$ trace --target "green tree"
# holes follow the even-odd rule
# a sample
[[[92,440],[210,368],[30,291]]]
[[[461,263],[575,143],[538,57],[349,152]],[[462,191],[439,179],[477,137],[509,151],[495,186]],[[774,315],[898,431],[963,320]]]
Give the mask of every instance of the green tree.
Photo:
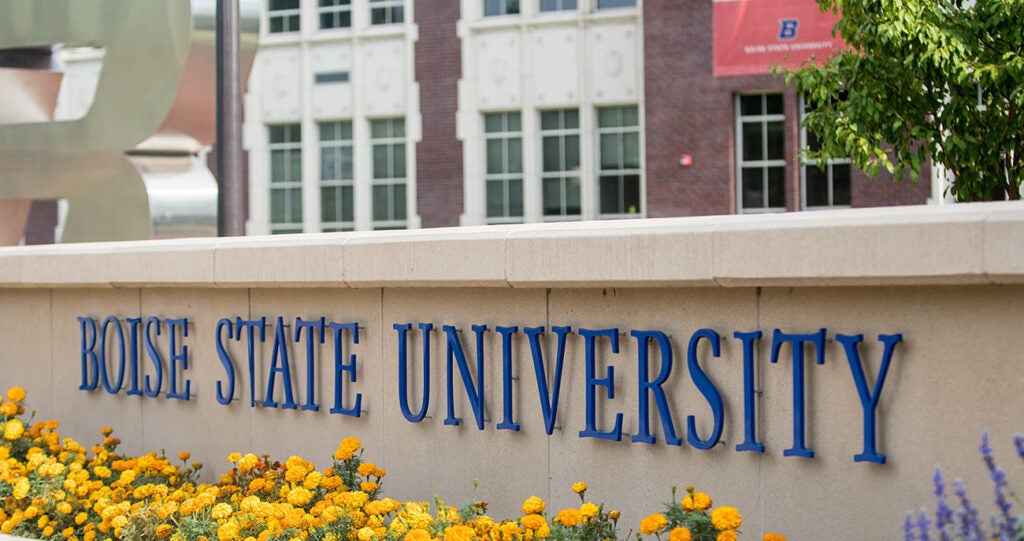
[[[847,156],[871,177],[877,175],[883,166],[900,180],[906,171],[916,180],[928,156],[956,175],[950,192],[959,201],[1021,199],[1024,163],[1024,0],[816,0],[822,10],[841,14],[835,29],[842,37],[847,47],[819,65],[810,60],[797,70],[784,70],[787,83],[806,98],[810,111],[805,126],[822,140],[821,151],[810,154],[822,158]]]

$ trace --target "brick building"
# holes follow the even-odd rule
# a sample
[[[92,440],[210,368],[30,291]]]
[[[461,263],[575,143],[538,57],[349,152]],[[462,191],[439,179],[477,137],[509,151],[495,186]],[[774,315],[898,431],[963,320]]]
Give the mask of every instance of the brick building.
[[[714,18],[718,4],[735,0],[266,0],[260,47],[246,100],[245,141],[250,156],[250,234],[405,228],[569,220],[790,211],[828,207],[860,207],[926,203],[931,183],[869,179],[842,160],[822,166],[799,163],[799,149],[807,142],[800,125],[801,101],[779,78],[768,74],[716,75]],[[745,0],[780,4],[814,5],[812,0]]]

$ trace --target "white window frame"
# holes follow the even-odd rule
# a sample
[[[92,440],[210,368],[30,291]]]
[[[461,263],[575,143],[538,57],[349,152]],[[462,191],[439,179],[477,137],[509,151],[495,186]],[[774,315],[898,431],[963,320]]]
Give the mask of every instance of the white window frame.
[[[521,4],[521,0],[481,0],[483,4],[482,5],[484,17],[493,17],[511,15],[516,15],[520,14],[522,9]],[[487,13],[487,6],[488,2],[498,2],[498,13]],[[515,8],[513,12],[511,8],[513,4]]]
[[[273,0],[267,0],[267,33],[276,35],[280,34],[297,33],[301,31],[301,0],[298,0],[298,7],[289,9],[272,9]],[[273,21],[277,19],[282,19],[282,30],[277,32],[273,31]],[[298,27],[294,28],[290,28],[289,22],[293,16],[298,22]]]
[[[378,26],[393,24],[402,24],[405,20],[405,0],[369,0],[370,14],[370,19],[371,25]],[[386,14],[384,22],[375,23],[373,14],[381,9]],[[394,15],[396,12],[401,14],[397,21]]]
[[[800,204],[802,210],[822,210],[834,208],[851,208],[850,204],[835,205],[834,200],[835,184],[834,171],[834,165],[850,165],[850,178],[847,179],[850,184],[847,189],[852,193],[852,160],[848,158],[832,158],[827,160],[821,169],[827,172],[827,194],[828,204],[821,206],[807,206],[807,168],[812,167],[819,167],[820,160],[816,158],[809,158],[801,151],[800,170],[800,195],[801,199]],[[808,149],[808,133],[804,121],[808,113],[805,98],[800,96],[800,139],[799,144],[801,149]]]
[[[566,169],[564,137],[577,136],[577,153],[582,162],[582,134],[580,112],[579,108],[543,109],[537,112],[539,132],[538,141],[540,148],[538,155],[540,160],[541,194],[541,211],[543,221],[573,221],[582,220],[584,210],[583,191],[581,175],[582,163],[573,171]],[[561,179],[561,202],[562,214],[546,215],[543,197],[544,191],[544,185],[548,179]],[[577,128],[543,129],[542,113],[553,112],[564,112],[575,111],[577,115]],[[548,172],[544,171],[544,138],[553,136],[561,139],[559,160],[561,168],[557,171]],[[566,189],[566,180],[575,178],[580,191],[580,205],[579,214],[566,214],[565,210],[567,206]]]
[[[484,212],[486,223],[491,224],[516,223],[523,223],[525,219],[525,186],[524,171],[517,172],[511,172],[509,164],[509,145],[512,140],[519,139],[520,153],[519,160],[521,168],[525,165],[523,161],[523,148],[522,113],[518,111],[501,111],[482,113],[481,120],[485,123],[482,131],[484,143],[483,149],[484,181]],[[505,195],[504,200],[504,212],[502,216],[488,216],[488,202],[487,195],[489,186],[493,183],[501,183]],[[503,142],[503,156],[502,173],[490,173],[487,150],[490,142],[495,140]],[[510,211],[510,192],[509,183],[516,180],[520,181],[520,196],[523,206],[519,215],[512,215]],[[503,131],[495,132],[486,132],[486,118],[491,115],[502,115]],[[508,130],[508,115],[515,115],[519,117],[519,130]]]
[[[597,203],[596,210],[599,219],[609,219],[638,218],[644,215],[642,158],[640,116],[640,110],[638,105],[624,105],[600,107],[596,108],[596,136],[594,142],[596,162],[595,166]],[[601,213],[601,176],[619,176],[620,203],[624,203],[625,199],[623,191],[624,177],[632,175],[637,175],[637,207],[634,212]],[[637,168],[620,167],[613,169],[602,169],[601,146],[602,135],[626,135],[634,132],[637,136]],[[637,120],[636,125],[626,126],[600,127],[600,112],[603,110],[632,108],[636,110]],[[625,156],[625,149],[620,137],[620,156]]]
[[[271,234],[299,233],[303,232],[302,185],[302,156],[301,123],[276,123],[267,125],[268,157],[270,164],[268,179],[268,192],[269,196],[267,204],[269,218],[268,223]],[[283,181],[276,181],[273,177],[273,158],[275,151],[284,151],[286,158],[284,162],[288,179]],[[283,191],[285,195],[286,205],[284,209],[286,221],[274,223],[273,203],[275,191]],[[288,140],[288,135],[285,142],[270,142],[270,130],[277,127],[284,127],[289,132],[296,133],[300,136],[297,141]],[[298,197],[300,204],[300,217],[290,216],[292,207],[289,203],[292,197]],[[292,178],[295,172],[290,169],[291,160],[290,155],[294,152],[298,153],[299,170],[296,178]]]
[[[354,198],[355,184],[354,179],[355,155],[353,127],[351,120],[339,120],[337,121],[327,121],[318,123],[319,140],[320,170],[319,184],[321,195],[320,209],[321,231],[351,231],[355,229],[354,216],[355,209]],[[348,202],[351,207],[352,220],[323,221],[323,211],[326,205],[335,203],[325,201],[322,195],[324,188],[336,188],[340,191],[346,187],[351,188],[351,194]],[[336,160],[340,159],[341,150],[348,148],[353,164],[348,177],[343,174],[327,175],[323,165],[323,158],[326,152],[336,152]],[[329,125],[341,127],[347,124],[349,129],[350,138],[323,139],[323,128]],[[336,209],[335,216],[339,218],[344,215],[345,200],[343,199],[340,207]],[[335,166],[337,173],[341,169],[336,161]]]
[[[371,156],[377,146],[386,145],[388,157],[387,163],[388,167],[387,175],[378,177],[376,168],[376,159],[372,160],[371,167],[371,204],[370,209],[372,225],[372,229],[402,229],[408,227],[408,205],[409,191],[408,170],[404,176],[394,176],[398,164],[405,168],[409,148],[406,138],[407,131],[404,117],[383,118],[369,119],[371,137],[370,142]],[[376,202],[372,200],[375,190],[379,186],[388,186],[388,207],[389,219],[379,220],[373,218],[373,211]],[[399,120],[403,123],[402,136],[391,135],[377,138],[373,136],[373,124],[379,122],[389,122],[389,132],[394,132],[394,123]],[[405,199],[401,201],[394,200],[394,194],[396,186],[403,186],[406,192]],[[400,219],[395,218],[394,211],[400,206],[405,210],[406,218]],[[403,149],[402,157],[397,160],[395,150],[400,144]]]
[[[735,139],[736,153],[735,160],[736,188],[736,204],[737,212],[746,214],[786,212],[785,201],[781,207],[769,207],[768,169],[773,168],[783,167],[783,196],[785,200],[786,178],[785,170],[787,165],[785,157],[785,110],[780,114],[767,114],[767,96],[782,94],[776,92],[738,94],[734,96]],[[760,168],[762,172],[762,207],[745,208],[743,204],[744,186],[743,170]],[[762,160],[744,160],[743,125],[760,123],[762,128]],[[783,126],[783,156],[776,159],[768,159],[768,132],[767,125],[771,122],[781,122]],[[741,98],[752,96],[760,96],[762,100],[762,112],[758,115],[741,116]]]
[[[352,0],[348,0],[349,3],[345,4],[339,3],[346,0],[326,0],[332,3],[327,5],[323,5],[324,0],[318,0],[317,6],[318,18],[318,28],[321,30],[338,30],[352,27]],[[331,15],[333,22],[339,22],[339,16],[346,11],[349,15],[349,24],[345,25],[323,26],[323,15]]]
[[[544,0],[535,0],[538,2],[537,7],[539,13],[555,13],[563,11],[578,11],[581,0],[548,0],[555,3],[557,7],[553,9],[544,9]],[[566,3],[571,2],[575,4],[571,7],[566,7]]]

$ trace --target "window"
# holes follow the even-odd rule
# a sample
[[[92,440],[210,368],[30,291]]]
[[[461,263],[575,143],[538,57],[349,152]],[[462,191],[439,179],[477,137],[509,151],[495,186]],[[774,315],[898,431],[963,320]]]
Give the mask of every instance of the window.
[[[328,232],[339,231],[350,231],[354,229],[353,158],[353,139],[351,122],[346,121],[320,123],[319,127],[320,139],[320,172],[321,218],[322,231]]]
[[[568,110],[541,111],[542,167],[542,202],[545,219],[556,219],[579,218],[581,211],[581,196],[579,172],[580,156],[579,114],[577,110]]]
[[[521,115],[517,112],[484,114],[486,161],[486,210],[488,223],[514,223],[523,221],[523,180]]]
[[[785,186],[784,129],[783,98],[781,94],[737,95],[736,105],[737,125],[738,191],[741,212],[785,211]]]
[[[540,11],[576,10],[577,8],[577,0],[540,0]]]
[[[372,206],[373,229],[397,229],[406,227],[406,158],[405,125],[404,118],[371,120],[371,142],[373,161]]]
[[[484,0],[484,16],[492,16],[518,14],[519,12],[519,0]]]
[[[298,32],[300,29],[300,17],[299,0],[269,0],[268,19],[270,29],[270,33]]]
[[[319,0],[319,8],[318,8],[320,24],[320,29],[347,28],[351,27],[351,0]]]
[[[640,213],[640,138],[638,116],[638,108],[635,106],[598,108],[598,148],[599,208],[601,217],[614,217],[635,216]]]
[[[331,72],[319,72],[314,74],[314,84],[321,84],[344,83],[349,82],[349,71],[333,71]]]
[[[807,209],[838,207],[848,207],[851,203],[851,159],[833,159],[826,160],[808,159],[801,161],[802,201],[802,208]],[[801,122],[801,148],[807,148],[812,151],[820,149],[820,144],[816,136],[807,130]],[[811,111],[805,103],[801,120]]]
[[[597,9],[601,9],[623,7],[630,7],[636,5],[636,0],[597,0]]]
[[[404,0],[370,0],[371,12],[371,25],[378,25],[402,23],[404,19]]]
[[[301,129],[299,124],[269,125],[269,147],[271,162],[270,187],[270,228],[272,234],[287,233],[297,233],[302,231],[302,197],[301,180],[302,176],[301,155]]]

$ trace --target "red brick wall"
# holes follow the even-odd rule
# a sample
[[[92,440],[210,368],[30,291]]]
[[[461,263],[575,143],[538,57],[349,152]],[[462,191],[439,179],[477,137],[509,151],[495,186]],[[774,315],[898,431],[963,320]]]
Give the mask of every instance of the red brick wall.
[[[415,76],[419,85],[422,120],[422,138],[416,149],[418,210],[424,227],[459,226],[459,217],[463,210],[463,177],[462,144],[456,137],[457,85],[461,75],[461,43],[456,31],[456,23],[460,17],[460,9],[458,0],[416,0],[415,16],[419,35],[415,48]]]
[[[647,215],[651,217],[726,214],[736,212],[735,132],[734,95],[746,92],[785,91],[786,137],[786,154],[795,158],[798,152],[799,130],[798,99],[794,93],[786,90],[782,79],[770,75],[741,77],[714,77],[712,73],[712,0],[645,0],[643,4],[645,63],[645,94]],[[926,170],[920,183],[893,183],[890,175],[868,180],[857,171],[852,181],[852,205],[858,207],[924,203],[930,192]],[[799,208],[800,168],[791,160],[787,165],[787,206],[791,211]],[[681,154],[691,154],[694,164],[685,168],[678,163]]]

